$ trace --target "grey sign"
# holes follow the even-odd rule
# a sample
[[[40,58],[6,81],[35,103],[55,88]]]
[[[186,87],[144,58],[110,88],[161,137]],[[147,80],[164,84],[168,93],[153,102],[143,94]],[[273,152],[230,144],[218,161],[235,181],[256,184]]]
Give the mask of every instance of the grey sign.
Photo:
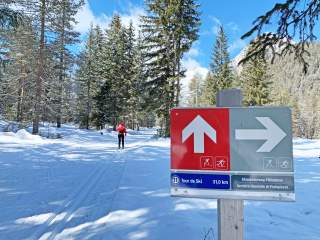
[[[232,189],[236,190],[259,191],[284,192],[293,192],[294,190],[294,181],[293,176],[287,176],[265,175],[232,175],[231,178],[232,185]]]
[[[285,107],[269,108],[230,108],[230,147],[231,171],[247,171],[253,172],[257,171],[262,172],[293,172],[292,140],[291,119],[291,113],[290,109]]]

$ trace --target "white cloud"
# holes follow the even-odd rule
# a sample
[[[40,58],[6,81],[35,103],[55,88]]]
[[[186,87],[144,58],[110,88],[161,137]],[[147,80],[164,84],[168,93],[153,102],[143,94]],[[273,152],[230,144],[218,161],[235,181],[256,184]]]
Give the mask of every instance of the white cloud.
[[[83,34],[87,33],[89,29],[91,24],[100,26],[104,29],[109,25],[112,19],[112,15],[101,14],[97,16],[94,14],[92,10],[88,1],[89,0],[86,0],[84,5],[76,15],[76,19],[78,23],[76,24],[75,29],[82,34]],[[132,21],[134,28],[137,30],[140,23],[140,17],[141,15],[145,15],[145,12],[143,8],[135,6],[131,3],[130,2],[128,7],[129,11],[127,13],[113,12],[119,14],[124,25],[127,26],[129,25],[130,21]]]
[[[201,65],[200,63],[193,58],[189,56],[188,57],[188,53],[184,59],[183,57],[182,64],[182,65],[186,71],[185,76],[181,81],[182,86],[181,87],[181,92],[182,104],[184,104],[187,96],[188,96],[189,92],[188,87],[191,80],[196,74],[198,74],[204,79],[206,76],[208,72],[208,69],[202,66]]]
[[[225,29],[234,33],[236,33],[240,31],[239,25],[234,22],[228,22],[227,24],[223,24],[221,21],[221,20],[214,16],[209,16],[209,19],[213,22],[213,26],[211,27],[211,31],[206,30],[206,31],[202,32],[206,35],[211,34],[217,35],[218,33],[219,27],[223,25]]]
[[[92,11],[89,2],[86,0],[84,5],[79,11],[76,16],[76,19],[78,23],[75,25],[75,30],[81,33],[81,34],[85,34],[89,29],[91,24],[95,25],[99,25],[104,28],[110,23],[111,19],[111,17],[104,14],[102,14],[99,16],[95,16]]]
[[[238,50],[242,50],[243,48],[247,46],[247,45],[246,41],[245,41],[241,39],[238,39],[233,42],[231,44],[228,49],[230,51],[228,52],[233,52]]]
[[[192,48],[187,52],[185,56],[186,58],[190,58],[199,56],[200,52],[198,48],[194,47]]]
[[[189,57],[182,59],[182,65],[186,70],[185,76],[182,80],[182,82],[181,82],[184,87],[188,87],[190,81],[194,75],[198,74],[202,76],[203,78],[207,75],[208,71],[208,69],[200,65],[200,63],[194,59],[190,57]]]
[[[140,7],[134,6],[131,3],[130,5],[130,9],[128,13],[129,14],[119,14],[121,17],[122,23],[126,26],[128,26],[130,23],[131,20],[135,29],[136,30],[137,30],[140,24],[140,16],[145,15],[146,15],[146,13],[144,9]]]
[[[213,34],[216,35],[218,34],[219,28],[222,24],[220,20],[217,18],[213,16],[209,16],[209,17],[213,22],[214,23],[212,29],[211,29]]]
[[[221,22],[217,17],[213,16],[209,16],[210,19],[217,25],[221,25]]]
[[[240,30],[239,26],[237,24],[233,22],[229,22],[227,25],[228,28],[234,32],[239,32]]]

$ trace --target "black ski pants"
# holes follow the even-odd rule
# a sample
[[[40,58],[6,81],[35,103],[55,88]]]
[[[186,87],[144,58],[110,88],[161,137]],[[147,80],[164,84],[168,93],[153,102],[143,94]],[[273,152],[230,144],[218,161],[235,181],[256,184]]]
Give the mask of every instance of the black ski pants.
[[[119,150],[122,142],[122,150],[124,147],[124,133],[119,133],[118,136],[118,146]]]

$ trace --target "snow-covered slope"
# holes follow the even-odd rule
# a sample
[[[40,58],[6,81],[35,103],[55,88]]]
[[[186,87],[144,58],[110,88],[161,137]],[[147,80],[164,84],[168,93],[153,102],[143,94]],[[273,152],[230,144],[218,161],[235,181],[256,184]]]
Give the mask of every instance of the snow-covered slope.
[[[138,132],[130,131],[127,137],[126,150],[117,151],[116,134],[106,132],[102,135],[95,131],[80,130],[72,126],[62,128],[64,138],[55,140],[42,138],[35,139],[26,132],[10,133],[0,133],[0,240],[14,239],[18,240],[27,239],[82,239],[135,240],[139,239],[156,240],[172,239],[177,240],[203,240],[205,235],[209,230],[209,236],[205,239],[217,239],[217,205],[215,200],[172,198],[169,194],[169,140],[153,138],[153,130],[145,130]],[[296,202],[291,203],[246,201],[245,206],[245,239],[252,240],[262,239],[275,240],[320,240],[320,212],[319,208],[320,190],[320,141],[297,139],[294,144],[296,179]]]

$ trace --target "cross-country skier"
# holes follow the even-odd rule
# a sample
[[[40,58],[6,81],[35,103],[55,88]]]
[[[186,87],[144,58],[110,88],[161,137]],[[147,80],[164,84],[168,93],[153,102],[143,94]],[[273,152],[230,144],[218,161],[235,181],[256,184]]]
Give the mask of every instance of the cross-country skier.
[[[117,128],[116,129],[118,132],[118,147],[120,150],[120,146],[122,142],[122,149],[124,149],[124,139],[126,135],[127,132],[126,129],[124,122],[120,122]]]

